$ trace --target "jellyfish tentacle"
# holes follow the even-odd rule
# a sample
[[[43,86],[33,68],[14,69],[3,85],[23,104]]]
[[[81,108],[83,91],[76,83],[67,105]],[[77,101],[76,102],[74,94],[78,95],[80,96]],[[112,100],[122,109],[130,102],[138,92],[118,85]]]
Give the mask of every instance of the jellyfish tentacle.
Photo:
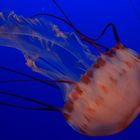
[[[69,23],[73,26],[73,24],[69,18],[61,7],[55,0],[52,0],[52,1],[60,11]]]
[[[56,82],[60,83],[75,84],[76,84],[76,82],[68,80],[61,80],[63,79],[59,80],[55,79],[57,80],[42,80],[38,78],[34,77],[30,75],[16,70],[9,68],[1,66],[0,65],[0,69],[1,69],[12,72],[16,73],[16,74],[24,76],[33,79],[31,80],[0,80],[0,82],[41,82],[41,83],[49,85],[56,88],[60,88],[56,86],[49,83],[54,82],[55,82],[58,83]]]
[[[43,111],[47,110],[52,111],[58,111],[56,109],[48,108],[43,107],[45,108],[35,108],[29,107],[25,107],[21,105],[12,104],[4,102],[1,102],[0,100],[0,105],[2,105],[15,108],[29,110],[43,110],[41,111],[45,110]]]
[[[14,69],[2,66],[0,66],[0,69],[12,72],[17,74],[20,75],[27,77],[34,80],[38,82],[40,82],[44,84],[46,84],[52,87],[59,89],[59,87],[57,86],[42,80],[38,78],[32,76],[28,74],[18,71]]]
[[[48,16],[48,17],[52,17],[52,18],[56,19],[65,23],[65,24],[72,28],[76,33],[82,35],[82,36],[88,37],[81,32],[80,30],[77,29],[73,24],[72,22],[68,22],[67,20],[64,19],[64,18],[61,18],[62,17],[56,16],[57,15],[51,14],[51,13],[38,13],[38,14],[35,14],[31,16],[29,18],[35,18],[40,16]],[[88,38],[89,38],[89,37]]]
[[[52,14],[46,13],[39,13],[32,16],[29,18],[34,18],[38,16],[47,16],[52,17],[59,20],[63,22],[69,26],[77,33],[81,40],[82,40],[88,43],[96,48],[98,52],[99,51],[101,54],[101,50],[98,48],[100,47],[108,51],[109,49],[103,45],[102,45],[93,41],[95,40],[91,38],[84,34],[79,30],[78,30],[66,14],[59,4],[54,0],[52,0],[52,1],[60,11],[65,18],[65,19],[62,18]],[[92,44],[91,41],[88,40],[92,40]]]
[[[23,100],[31,102],[39,105],[43,106],[45,107],[39,107],[35,108],[31,107],[26,107],[21,105],[11,104],[0,101],[1,106],[2,105],[9,106],[17,108],[20,108],[28,110],[50,110],[55,111],[59,111],[62,109],[52,106],[53,105],[49,105],[45,103],[31,98],[15,94],[7,92],[0,91],[0,94],[3,95],[4,95],[17,98],[18,99],[23,99]]]
[[[63,16],[66,18],[62,20],[65,20],[67,24],[68,23],[69,26],[71,26],[74,29],[74,31],[76,31],[76,33],[78,33],[79,35],[81,35],[81,38],[82,36],[87,38],[90,38],[83,34],[82,32],[76,28],[72,21],[70,20],[69,17],[66,15],[65,11],[62,9],[62,7],[56,2],[56,0],[52,0],[52,1],[56,6],[59,9]],[[65,20],[65,19],[67,19]],[[56,16],[55,17],[56,17]],[[67,20],[67,21],[66,20]]]
[[[56,1],[57,0],[52,0],[53,2],[63,15],[71,26],[78,32],[76,33],[78,33],[84,36],[85,37],[86,37],[92,40],[96,40],[95,41],[100,39],[104,34],[109,27],[112,27],[113,29],[114,34],[117,42],[121,41],[120,40],[118,35],[117,32],[115,25],[112,23],[107,24],[107,25],[103,31],[102,32],[100,36],[98,37],[96,38],[98,39],[92,39],[86,36],[78,30],[77,29],[73,24],[69,18],[61,7]]]
[[[16,80],[0,80],[0,83],[11,83],[24,82],[39,82],[36,80],[25,80],[20,79]],[[47,84],[47,82],[52,83],[50,82],[55,82],[58,83],[56,82],[61,83],[72,84],[76,85],[76,82],[72,81],[64,80],[41,80],[42,82],[46,82]]]
[[[82,40],[88,43],[89,41],[86,40],[92,40],[93,41],[93,39],[88,36],[84,34],[79,30],[77,29],[73,23],[66,14],[64,10],[62,8],[56,1],[57,0],[52,0],[52,1],[60,11],[66,19],[67,20],[67,24],[68,22],[70,27],[71,26],[74,30],[80,37]],[[92,42],[92,44],[100,53],[101,51],[98,47],[98,46],[108,51],[109,49],[103,45],[99,44],[100,43]]]
[[[3,15],[5,18],[5,20],[0,20],[1,24],[0,43],[1,46],[13,48],[17,49],[22,52],[26,60],[26,64],[34,71],[39,73],[52,79],[64,79],[68,80],[77,81],[81,78],[80,77],[84,72],[75,66],[77,62],[83,67],[85,71],[90,67],[95,60],[95,57],[88,48],[75,33],[66,33],[62,31],[55,25],[49,21],[43,18],[37,18],[33,19],[29,18],[25,18],[22,16],[18,16],[12,12],[10,12],[7,17],[7,14]],[[69,63],[67,63],[62,54],[66,54],[72,61]],[[74,69],[71,69],[71,66],[74,66]],[[5,26],[5,22],[7,23]],[[69,72],[69,76],[67,75]]]
[[[63,22],[64,20],[66,24],[67,24],[74,29],[75,32],[79,35],[82,40],[88,43],[96,48],[98,52],[102,53],[100,49],[98,48],[100,47],[106,50],[107,51],[110,49],[106,47],[105,46],[95,42],[96,41],[98,41],[104,34],[109,27],[112,27],[113,29],[114,35],[117,42],[118,43],[120,43],[120,40],[118,35],[117,32],[115,25],[113,23],[109,23],[102,32],[96,39],[89,37],[81,32],[82,31],[78,30],[69,18],[61,7],[56,1],[57,0],[52,0],[53,2],[63,15],[66,19],[65,21],[63,18]],[[55,17],[56,19],[56,16]]]
[[[99,40],[103,37],[106,32],[108,28],[112,27],[115,39],[117,43],[120,43],[120,39],[118,34],[117,31],[116,26],[112,23],[108,23],[103,30],[99,36],[95,39],[92,40],[97,41]]]
[[[38,13],[36,14],[35,14],[29,17],[30,18],[35,18],[41,16],[46,16],[54,18],[59,20],[63,22],[69,26],[73,28],[71,24],[69,22],[62,18],[57,16],[50,13]]]
[[[92,40],[92,44],[94,44],[94,46],[98,47],[96,46],[98,46],[108,51],[110,49],[105,46],[99,43],[95,42],[94,43],[94,39],[89,37],[81,32],[81,31],[76,28],[75,26],[64,19],[55,15],[48,13],[39,13],[34,15],[33,15],[28,18],[33,18],[41,16],[46,16],[51,17],[63,22],[74,30],[76,34],[80,37],[81,40],[88,43],[87,40]]]
[[[86,41],[90,44],[95,46],[94,42],[100,40],[104,35],[109,27],[112,27],[114,36],[117,43],[117,45],[122,46],[121,43],[119,36],[117,32],[116,26],[112,23],[108,23],[103,30],[99,36],[95,39],[91,39],[91,40],[87,38],[86,37]],[[96,46],[97,50],[102,54],[102,51],[97,47],[99,46]],[[107,48],[103,48],[106,49],[107,52],[110,50]],[[97,44],[96,43],[96,45],[97,45]]]

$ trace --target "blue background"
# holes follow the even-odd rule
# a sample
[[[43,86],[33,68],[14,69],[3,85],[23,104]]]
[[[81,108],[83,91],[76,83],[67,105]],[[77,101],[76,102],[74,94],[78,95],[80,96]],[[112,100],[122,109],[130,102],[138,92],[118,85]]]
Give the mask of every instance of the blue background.
[[[140,117],[138,116],[130,126],[122,132],[118,134],[112,136],[104,137],[88,137],[81,135],[73,130],[64,120],[61,114],[53,112],[47,112],[31,111],[19,110],[2,106],[0,106],[0,140],[46,140],[50,139],[85,140],[130,140],[134,139],[136,140],[140,139]],[[124,44],[128,47],[140,53],[140,20],[138,16],[134,11],[131,4],[130,0],[68,0],[70,1],[62,0],[58,0],[58,3],[62,6],[64,10],[75,25],[84,33],[92,37],[98,36],[101,31],[107,23],[111,22],[115,23],[122,42]],[[7,91],[34,98],[59,107],[62,107],[64,102],[60,91],[46,85],[38,83],[0,83],[0,91]],[[58,9],[54,5],[51,0],[41,0],[37,1],[29,0],[0,0],[0,11],[4,12],[15,11],[16,14],[21,15],[27,17],[37,13],[46,12],[53,13],[56,15],[62,16]],[[40,78],[44,78],[44,77],[31,71],[25,64],[25,61],[22,54],[19,51],[12,49],[0,47],[0,65],[7,66]],[[106,46],[111,47],[115,44],[113,35],[111,28],[100,42],[106,44]],[[0,70],[0,79],[24,79],[26,78],[15,74]],[[60,22],[52,20],[57,24],[65,31],[71,32],[72,30]],[[140,13],[140,2],[137,0],[132,0],[133,3],[139,13]],[[18,103],[21,103],[31,105],[30,103],[19,100]],[[8,98],[1,97],[1,101],[3,99],[8,102],[8,101],[12,101]]]

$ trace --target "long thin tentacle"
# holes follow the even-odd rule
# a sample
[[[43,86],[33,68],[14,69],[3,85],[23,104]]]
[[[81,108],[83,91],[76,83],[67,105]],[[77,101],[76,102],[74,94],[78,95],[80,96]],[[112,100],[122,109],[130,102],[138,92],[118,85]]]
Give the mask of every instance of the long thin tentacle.
[[[55,1],[57,0],[52,0],[52,1],[60,11],[63,15],[69,24],[74,30],[79,36],[80,34],[80,38],[84,40],[82,41],[86,41],[87,39],[90,40],[95,41],[93,39],[88,36],[84,34],[79,30],[77,29],[73,23],[66,14],[62,7]],[[97,47],[98,46],[106,50],[107,52],[109,49],[103,45],[97,44],[96,42],[92,42],[92,46],[93,44],[94,46],[98,51],[102,51],[98,48],[98,50]]]
[[[44,107],[40,108],[27,107],[20,105],[12,104],[0,101],[0,105],[5,105],[3,106],[11,107],[19,109],[32,110],[38,110],[47,111],[45,110],[52,111],[58,111],[58,110]]]
[[[46,13],[47,14],[43,13],[39,13],[32,16],[29,18],[34,18],[38,16],[47,16],[52,17],[59,20],[63,22],[69,26],[79,35],[82,40],[88,43],[93,46],[100,52],[102,51],[98,48],[98,46],[106,50],[106,51],[110,50],[108,48],[104,46],[99,44],[99,42],[97,45],[97,43],[93,41],[94,40],[89,37],[85,35],[79,30],[77,29],[66,14],[59,4],[54,0],[52,0],[52,1],[60,11],[66,19],[66,20],[60,17],[56,16],[55,15]],[[92,39],[92,44],[91,42]]]
[[[76,33],[80,34],[80,35],[88,37],[85,35],[81,31],[76,28],[72,21],[69,19],[69,17],[66,15],[65,11],[62,9],[62,7],[57,3],[56,0],[52,0],[52,1],[60,11],[65,18],[65,19],[62,20],[65,20],[69,24],[69,26],[71,26],[74,29],[74,31],[76,31]],[[56,16],[55,16],[56,17]],[[65,19],[66,19],[66,20]],[[89,37],[88,38],[89,38]]]
[[[59,89],[59,87],[48,82],[44,81],[40,80],[42,79],[37,78],[25,73],[12,69],[7,67],[1,66],[0,65],[0,69],[12,72],[17,74],[20,75],[27,77],[41,83],[46,84],[55,88]]]
[[[92,40],[97,41],[101,39],[104,35],[108,28],[112,27],[115,39],[117,43],[120,43],[120,39],[118,34],[117,31],[116,26],[112,23],[110,23],[105,26],[105,27],[102,31],[100,35],[95,39]]]
[[[31,79],[33,80],[23,80],[19,79],[17,80],[13,80],[9,79],[11,80],[0,80],[0,83],[12,83],[25,82],[38,82],[38,81]],[[58,83],[56,82],[63,83],[71,84],[75,84],[77,83],[73,81],[63,80],[41,80],[42,82],[46,82],[47,84],[47,82],[52,83],[50,82],[55,82]]]
[[[77,33],[80,35],[88,37],[79,31],[71,22],[69,22],[63,18],[60,17],[49,13],[38,13],[38,14],[35,14],[31,16],[29,18],[41,17],[40,16],[48,16],[48,17],[51,17],[60,21],[64,22],[67,25],[73,29]],[[88,38],[89,38],[89,37]]]
[[[84,36],[92,40],[96,40],[95,41],[100,39],[104,34],[109,27],[112,27],[113,29],[114,34],[117,42],[120,41],[119,36],[118,36],[116,28],[114,24],[112,23],[107,24],[107,25],[102,32],[100,36],[99,34],[99,38],[98,36],[97,39],[93,39],[88,37],[89,36],[86,36],[77,29],[69,18],[61,7],[56,1],[57,0],[52,0],[53,2],[63,15],[71,26],[79,33]]]
[[[29,17],[30,18],[34,18],[42,16],[46,16],[51,17],[58,20],[63,22],[73,29],[74,31],[80,35],[87,37],[86,35],[85,35],[80,31],[70,22],[69,22],[63,18],[60,17],[49,13],[39,13],[35,14]],[[89,38],[89,37],[88,36],[88,38]]]
[[[73,26],[73,24],[69,18],[61,7],[56,1],[57,0],[52,0],[52,1],[60,11],[69,23]]]
[[[46,110],[55,111],[59,111],[60,113],[61,109],[58,108],[47,104],[43,102],[38,101],[34,99],[27,97],[26,97],[19,95],[7,92],[0,91],[0,94],[3,95],[14,97],[18,99],[21,99],[32,102],[32,103],[36,103],[36,104],[44,106],[45,107],[39,107],[35,108],[31,107],[26,107],[21,105],[11,104],[0,101],[0,104],[3,105],[11,107],[24,109],[29,110]]]
[[[78,30],[74,25],[69,23],[69,22],[62,18],[54,15],[53,14],[45,13],[39,13],[37,14],[36,14],[32,16],[30,16],[30,18],[34,18],[40,16],[46,16],[51,17],[63,22],[74,30],[80,38],[82,40],[85,42],[86,42],[93,46],[99,51],[102,52],[99,50],[99,46],[100,47],[106,50],[107,51],[110,49],[106,47],[105,46],[95,42],[93,39],[85,35]]]

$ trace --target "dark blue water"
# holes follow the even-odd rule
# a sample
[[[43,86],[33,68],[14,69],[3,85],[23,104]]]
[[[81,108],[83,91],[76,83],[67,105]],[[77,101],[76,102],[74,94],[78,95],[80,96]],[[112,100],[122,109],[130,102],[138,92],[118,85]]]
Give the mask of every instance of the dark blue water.
[[[6,107],[0,105],[0,140],[40,140],[59,139],[64,140],[88,140],[92,139],[101,140],[127,140],[140,139],[140,117],[138,116],[132,124],[126,129],[122,132],[118,134],[112,136],[104,137],[87,137],[80,134],[76,132],[66,123],[61,114],[53,112],[33,111],[20,110]],[[80,0],[75,1],[75,0],[68,1],[62,0],[58,0],[58,2],[63,8],[76,27],[89,36],[94,37],[98,36],[101,31],[107,23],[112,22],[116,25],[119,34],[122,42],[124,44],[128,47],[133,49],[139,53],[140,53],[140,22],[139,15],[135,12],[140,12],[140,2],[137,0],[132,0],[134,5],[136,9],[134,10],[129,0],[84,0],[80,1]],[[34,98],[59,107],[62,107],[64,102],[61,94],[59,90],[53,88],[39,83],[0,83],[0,91],[7,91],[26,96]],[[16,14],[21,15],[28,17],[34,14],[44,12],[54,13],[56,15],[62,16],[58,9],[54,5],[51,0],[29,1],[25,0],[21,1],[17,0],[10,1],[6,0],[4,1],[0,1],[0,11],[5,12],[14,11]],[[5,48],[0,48],[0,65],[10,67],[15,69],[29,74],[39,78],[44,78],[44,77],[31,71],[25,64],[25,61],[22,54],[18,51],[13,49]],[[111,28],[100,42],[111,48],[115,43],[113,35]],[[0,79],[24,79],[26,78],[12,73],[0,70]],[[52,20],[55,24],[57,24],[65,31],[71,32],[72,30],[60,22]],[[17,103],[22,103],[25,105],[33,105],[18,99]],[[7,98],[2,97],[0,98],[7,102],[12,100]]]

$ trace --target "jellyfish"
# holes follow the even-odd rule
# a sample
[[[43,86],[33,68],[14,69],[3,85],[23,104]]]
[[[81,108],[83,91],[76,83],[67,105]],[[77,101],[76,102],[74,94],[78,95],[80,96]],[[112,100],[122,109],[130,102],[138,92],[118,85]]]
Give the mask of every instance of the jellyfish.
[[[114,24],[110,23],[106,26],[99,37],[95,39],[89,37],[85,35],[76,28],[66,15],[59,5],[53,0],[53,1],[63,14],[65,19],[49,14],[37,14],[28,18],[21,16],[17,16],[13,11],[8,14],[0,13],[0,46],[14,48],[22,52],[26,61],[26,65],[32,69],[33,71],[41,74],[49,78],[51,80],[43,80],[7,67],[0,66],[0,69],[13,72],[27,77],[34,81],[40,82],[44,84],[48,84],[53,87],[60,89],[65,101],[63,108],[59,108],[39,101],[31,98],[22,96],[12,93],[0,91],[0,94],[26,100],[42,106],[40,107],[27,107],[15,104],[11,104],[4,102],[0,102],[0,104],[6,106],[31,110],[56,111],[62,114],[70,126],[79,133],[89,136],[102,136],[115,134],[127,128],[140,112],[140,86],[139,88],[140,80],[140,62],[139,55],[132,50],[124,46],[121,42]],[[109,27],[112,27],[116,43],[116,44],[111,50],[96,41],[101,38]],[[46,19],[46,16],[50,16],[63,22],[73,29],[75,31],[71,33],[61,31],[55,24]],[[92,46],[100,53],[99,57],[93,54],[88,45]],[[18,82],[24,82],[19,80]]]

